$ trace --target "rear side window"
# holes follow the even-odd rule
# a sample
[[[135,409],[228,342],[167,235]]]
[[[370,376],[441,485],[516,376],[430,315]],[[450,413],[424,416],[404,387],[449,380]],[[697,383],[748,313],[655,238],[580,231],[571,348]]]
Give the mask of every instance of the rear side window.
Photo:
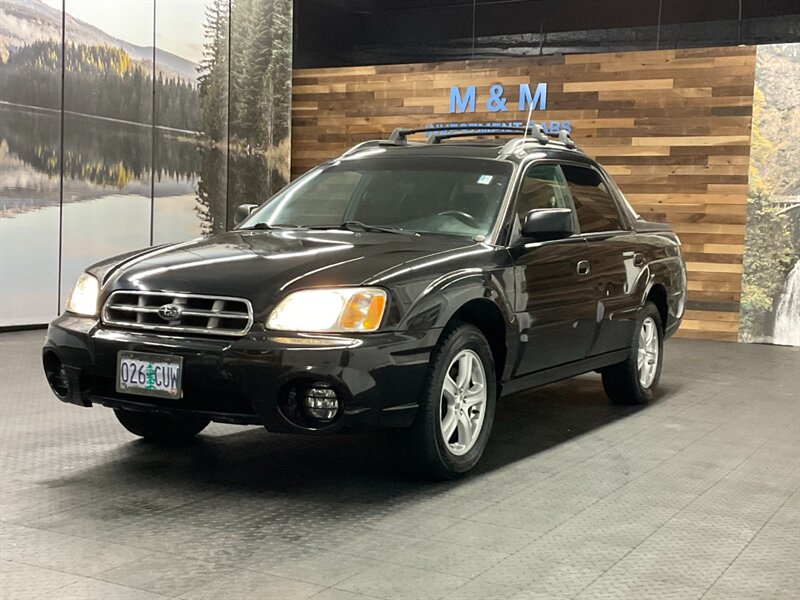
[[[562,169],[569,185],[579,224],[581,233],[591,233],[622,230],[624,228],[614,200],[599,173],[593,169],[568,165],[561,165]]]

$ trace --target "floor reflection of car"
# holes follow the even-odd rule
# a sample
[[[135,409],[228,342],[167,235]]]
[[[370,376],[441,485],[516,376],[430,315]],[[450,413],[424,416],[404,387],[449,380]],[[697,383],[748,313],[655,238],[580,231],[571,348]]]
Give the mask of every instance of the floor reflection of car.
[[[79,278],[62,316],[51,323],[43,353],[44,369],[54,393],[67,403],[110,406],[124,427],[143,438],[172,443],[191,439],[212,421],[264,425],[269,431],[317,434],[378,428],[400,429],[403,446],[421,470],[442,478],[471,470],[486,449],[498,397],[590,371],[600,371],[606,393],[615,403],[638,404],[651,400],[662,368],[663,340],[678,329],[685,305],[685,269],[677,238],[667,226],[641,220],[603,169],[579,150],[564,132],[553,140],[539,127],[507,140],[465,137],[463,132],[430,131],[427,143],[409,141],[412,130],[396,130],[388,140],[369,141],[310,171],[261,206],[241,205],[236,229],[221,235],[134,252],[93,265]]]

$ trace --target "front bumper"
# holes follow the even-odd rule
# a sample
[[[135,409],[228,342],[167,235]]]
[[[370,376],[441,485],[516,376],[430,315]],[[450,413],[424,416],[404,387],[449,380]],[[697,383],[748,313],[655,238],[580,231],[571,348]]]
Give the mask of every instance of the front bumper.
[[[69,385],[53,392],[63,401],[87,407],[97,404],[115,408],[172,414],[203,414],[212,421],[264,425],[269,431],[305,433],[331,432],[346,428],[358,429],[408,426],[413,421],[430,354],[440,334],[439,330],[352,335],[277,335],[271,332],[254,331],[236,340],[207,337],[180,337],[107,328],[94,319],[65,314],[51,323],[43,350],[45,366],[57,357]],[[175,400],[131,395],[115,392],[117,353],[123,350],[183,356],[183,398]],[[312,425],[294,422],[285,406],[286,396],[294,386],[320,381],[335,388],[342,407],[333,423]]]

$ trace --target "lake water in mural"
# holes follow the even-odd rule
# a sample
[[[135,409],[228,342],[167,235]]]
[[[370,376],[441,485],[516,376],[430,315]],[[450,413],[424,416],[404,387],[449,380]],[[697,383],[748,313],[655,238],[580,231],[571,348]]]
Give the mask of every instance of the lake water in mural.
[[[214,185],[221,177],[224,183],[225,151],[203,145],[195,134],[156,131],[155,170],[151,173],[152,127],[67,115],[64,124],[64,153],[63,216],[59,194],[60,115],[56,112],[0,106],[0,235],[2,242],[0,269],[3,292],[2,319],[7,322],[16,320],[15,307],[27,314],[53,316],[58,308],[57,292],[41,283],[58,281],[59,225],[61,229],[62,299],[84,267],[102,258],[152,244],[178,241],[206,234],[225,228],[225,185]]]
[[[0,323],[30,322],[31,314],[41,322],[56,315],[59,303],[57,289],[42,283],[58,281],[59,225],[61,229],[61,303],[84,268],[102,258],[151,245],[183,240],[226,230],[228,218],[227,195],[238,199],[234,204],[265,201],[275,184],[283,185],[286,175],[269,166],[265,154],[244,151],[226,156],[225,149],[192,132],[160,129],[142,125],[86,116],[64,115],[64,153],[63,214],[60,218],[59,175],[60,116],[58,112],[0,104],[0,285],[3,290]]]

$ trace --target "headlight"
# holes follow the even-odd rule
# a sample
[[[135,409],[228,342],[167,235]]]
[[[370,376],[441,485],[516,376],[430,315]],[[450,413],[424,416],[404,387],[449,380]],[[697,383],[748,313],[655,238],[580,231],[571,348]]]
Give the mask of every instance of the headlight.
[[[99,294],[99,284],[97,279],[93,276],[84,272],[78,279],[66,303],[66,310],[73,313],[86,316],[95,316],[97,313],[97,306]]]
[[[292,293],[282,300],[269,316],[266,325],[268,329],[288,331],[319,332],[360,332],[375,331],[380,325],[385,309],[387,296],[384,290],[376,288],[329,288],[302,290]]]

